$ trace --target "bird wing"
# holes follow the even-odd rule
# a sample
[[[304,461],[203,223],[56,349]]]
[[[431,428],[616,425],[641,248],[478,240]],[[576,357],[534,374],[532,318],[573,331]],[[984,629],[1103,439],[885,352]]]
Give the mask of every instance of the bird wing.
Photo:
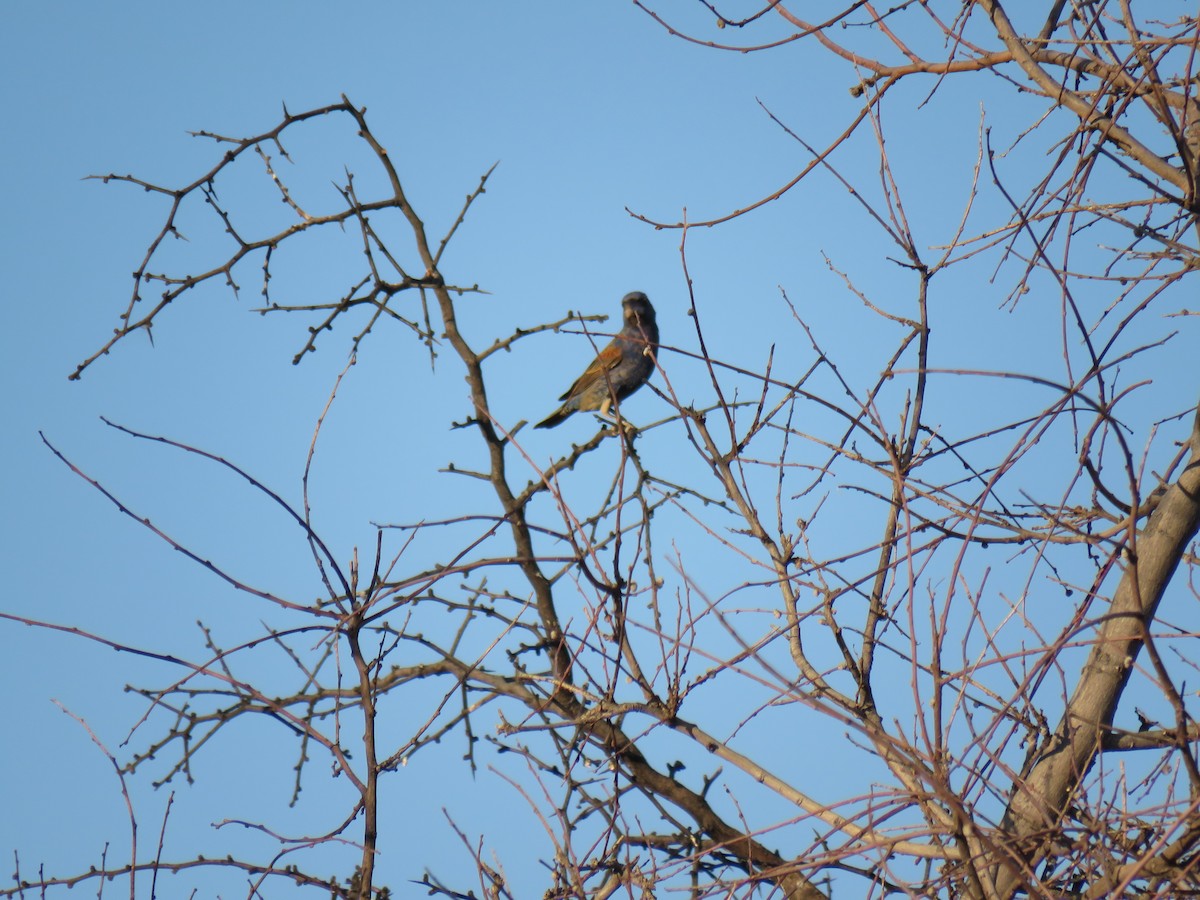
[[[563,395],[558,400],[564,401],[581,393],[598,379],[604,377],[605,373],[617,367],[622,360],[623,354],[618,344],[614,341],[600,351],[596,358]]]

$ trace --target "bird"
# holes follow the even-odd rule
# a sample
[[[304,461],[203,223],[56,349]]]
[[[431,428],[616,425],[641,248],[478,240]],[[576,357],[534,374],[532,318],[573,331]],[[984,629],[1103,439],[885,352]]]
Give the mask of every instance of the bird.
[[[635,291],[625,295],[622,301],[623,327],[581,375],[559,399],[563,404],[535,428],[554,428],[576,411],[598,411],[601,416],[608,417],[610,408],[626,398],[648,381],[655,368],[654,355],[657,351],[659,335],[654,309],[645,293]]]

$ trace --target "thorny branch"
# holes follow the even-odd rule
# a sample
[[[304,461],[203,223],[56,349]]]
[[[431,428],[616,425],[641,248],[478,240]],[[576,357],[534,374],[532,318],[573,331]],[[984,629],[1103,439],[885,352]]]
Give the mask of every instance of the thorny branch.
[[[316,316],[298,362],[343,315],[365,315],[349,349],[390,321],[467,378],[471,405],[450,420],[477,440],[485,462],[442,469],[491,492],[469,515],[434,513],[376,531],[373,559],[340,564],[310,515],[227,460],[182,443],[122,430],[218,464],[279,506],[313,550],[319,599],[291,599],[256,589],[124,506],[114,491],[69,465],[134,520],[287,622],[223,649],[206,629],[201,662],[11,615],[183,669],[177,681],[136,691],[148,704],[125,776],[173,754],[165,779],[192,777],[191,761],[244,717],[266,717],[299,744],[295,796],[311,752],[323,751],[354,789],[354,798],[315,839],[281,840],[274,861],[134,861],[71,879],[18,877],[5,896],[101,877],[219,865],[352,897],[383,897],[390,838],[379,830],[389,775],[442,741],[461,740],[473,775],[498,774],[537,818],[547,898],[681,890],[692,896],[831,897],[852,883],[861,894],[962,897],[1181,895],[1200,890],[1200,790],[1189,685],[1196,629],[1176,623],[1180,599],[1196,600],[1194,536],[1200,524],[1200,426],[1188,373],[1162,368],[1182,330],[1146,335],[1148,319],[1197,267],[1196,20],[1139,20],[1130,3],[1055,4],[1028,23],[995,0],[959,4],[854,2],[811,23],[780,1],[743,16],[703,3],[718,28],[769,31],[759,43],[710,42],[637,3],[672,34],[713,48],[760,52],[795,43],[845,63],[856,107],[828,136],[769,115],[809,157],[783,188],[702,221],[639,219],[681,231],[680,262],[693,333],[660,350],[655,387],[662,418],[639,429],[603,430],[547,462],[489,400],[492,360],[596,315],[579,311],[544,324],[515,324],[478,349],[458,324],[472,313],[440,265],[488,181],[484,174],[443,235],[430,236],[387,150],[350,100],[294,115],[252,138],[199,134],[228,148],[218,164],[180,189],[109,175],[169,200],[165,223],[142,260],[120,328],[72,377],[193,290],[262,257],[265,310]],[[851,325],[833,332],[804,303],[775,302],[792,332],[763,330],[759,368],[724,360],[732,344],[711,325],[712,305],[688,268],[690,234],[771,203],[818,176],[846,188],[894,271],[884,292],[831,258]],[[923,201],[888,152],[897,86],[925,78],[928,105],[948,78],[984,70],[1042,106],[1003,152],[984,117],[959,214],[931,233]],[[991,371],[940,337],[948,299],[963,303],[959,270],[977,287],[1003,276],[1009,314],[1056,328],[1059,357]],[[369,199],[346,171],[334,211],[321,212],[272,162],[294,130],[318,119],[348,119],[387,188]],[[354,230],[365,263],[335,300],[277,305],[266,290],[281,246],[330,224]],[[433,896],[523,895],[460,810],[447,812],[475,877],[421,876]],[[153,270],[187,203],[207,207],[233,245],[215,261],[183,275]],[[256,159],[295,221],[255,235],[218,189],[227,171]],[[354,874],[322,879],[281,858],[335,842],[353,852]],[[241,675],[254,653],[270,650],[283,659],[293,683],[276,691]],[[1132,688],[1160,699],[1165,726],[1127,708]],[[380,727],[394,698],[414,712],[403,737]],[[865,139],[875,148],[876,172],[850,168],[841,158]],[[404,250],[373,222],[397,214],[407,227]],[[445,563],[418,563],[419,542],[437,538]],[[1028,145],[1044,170],[1022,170],[1011,161]],[[142,285],[164,287],[146,313]],[[990,349],[982,327],[970,351]]]

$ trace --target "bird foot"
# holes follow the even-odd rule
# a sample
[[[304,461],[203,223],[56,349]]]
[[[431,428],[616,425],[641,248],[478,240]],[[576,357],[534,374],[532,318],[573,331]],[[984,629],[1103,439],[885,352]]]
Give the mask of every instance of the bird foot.
[[[627,435],[633,435],[639,433],[639,429],[630,421],[619,416],[604,415],[597,413],[597,418],[604,427],[615,432],[621,432]]]

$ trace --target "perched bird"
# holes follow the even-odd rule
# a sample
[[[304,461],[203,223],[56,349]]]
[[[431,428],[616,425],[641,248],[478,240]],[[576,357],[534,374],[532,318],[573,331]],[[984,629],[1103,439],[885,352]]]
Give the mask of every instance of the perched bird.
[[[622,299],[624,326],[559,400],[564,401],[560,408],[534,427],[541,428],[555,427],[576,411],[597,411],[606,418],[613,404],[628,397],[646,382],[654,370],[654,354],[657,350],[659,337],[654,310],[645,294],[641,292],[631,292]]]

